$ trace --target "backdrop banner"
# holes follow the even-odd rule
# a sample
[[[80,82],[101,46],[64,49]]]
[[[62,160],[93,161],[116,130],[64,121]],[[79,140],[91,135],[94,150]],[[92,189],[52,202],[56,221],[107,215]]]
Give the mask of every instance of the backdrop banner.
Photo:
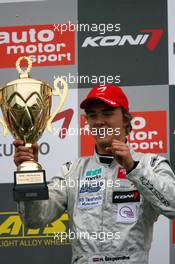
[[[128,139],[136,151],[158,153],[170,159],[172,168],[175,172],[175,155],[174,151],[175,139],[174,103],[175,99],[175,6],[174,0],[112,0],[108,1],[102,0],[87,1],[75,0],[26,0],[16,0],[0,1],[0,87],[4,86],[8,82],[18,78],[15,66],[16,59],[21,56],[29,56],[33,64],[31,77],[47,82],[53,87],[54,80],[58,77],[64,78],[69,86],[68,96],[61,111],[57,114],[52,123],[52,133],[45,131],[39,142],[39,160],[46,172],[47,181],[60,174],[60,166],[81,156],[93,155],[94,141],[92,137],[81,135],[80,128],[86,128],[86,120],[78,106],[91,87],[97,84],[113,83],[122,87],[128,96],[133,117],[132,123],[133,129]],[[50,224],[44,227],[36,229],[26,229],[23,225],[18,214],[16,205],[13,200],[12,190],[13,186],[13,173],[16,168],[13,162],[14,149],[12,135],[3,136],[3,129],[0,125],[0,165],[1,169],[0,186],[0,250],[2,262],[8,264],[14,263],[53,264],[69,264],[71,260],[71,241],[68,235],[61,239],[61,233],[69,234],[69,221],[67,212]],[[149,264],[174,264],[175,254],[175,222],[169,220],[161,215],[155,225]],[[52,113],[58,104],[58,98],[53,95]]]

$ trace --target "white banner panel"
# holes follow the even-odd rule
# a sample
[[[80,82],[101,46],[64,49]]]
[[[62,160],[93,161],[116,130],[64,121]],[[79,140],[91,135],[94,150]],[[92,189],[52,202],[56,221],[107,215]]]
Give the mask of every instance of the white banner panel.
[[[40,1],[41,2],[42,1],[43,2],[48,0],[36,0],[38,1],[34,0],[7,0],[3,1],[5,0],[0,0],[0,3],[12,3],[25,2],[36,2]]]

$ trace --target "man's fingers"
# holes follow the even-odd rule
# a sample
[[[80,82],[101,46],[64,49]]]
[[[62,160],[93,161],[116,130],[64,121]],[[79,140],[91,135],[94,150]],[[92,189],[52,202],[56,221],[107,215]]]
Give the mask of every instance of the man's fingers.
[[[26,148],[25,145],[24,141],[20,140],[14,140],[13,143],[14,146],[19,149],[20,148],[21,150],[22,147],[28,149],[33,149],[37,151],[38,149],[38,144],[37,143],[33,143],[31,148]]]
[[[118,150],[114,152],[114,155],[118,156],[116,155],[121,156],[125,156],[126,154],[127,153],[121,150]]]
[[[31,148],[27,148],[23,146],[19,146],[17,147],[16,148],[16,153],[20,152],[24,152],[29,153],[27,152],[32,153],[33,153],[33,149]]]
[[[125,143],[121,141],[116,139],[112,139],[112,145],[113,143],[120,144],[125,144]]]
[[[33,158],[34,158],[34,157],[33,153],[29,152],[21,151],[20,152],[16,152],[15,157],[21,157],[25,156],[31,158],[29,157]]]
[[[122,153],[126,153],[128,150],[127,146],[123,145],[114,144],[110,147],[106,147],[106,151],[110,152],[114,154],[115,154],[116,151],[118,151]]]
[[[14,160],[14,161],[16,165],[17,166],[21,164],[21,163],[25,161],[34,160],[35,158],[33,154],[29,152],[21,152],[23,151],[15,153]]]
[[[23,155],[24,156],[16,156],[13,158],[17,161],[21,161],[20,162],[24,161],[28,161],[33,159],[35,158],[31,156],[27,156]]]
[[[17,147],[21,145],[25,146],[24,145],[24,141],[20,140],[16,139],[18,140],[14,140],[13,143],[14,146]]]
[[[28,156],[24,156],[16,157],[15,155],[14,160],[15,163],[17,167],[19,165],[23,162],[26,161],[33,160],[33,158]]]
[[[127,150],[128,149],[127,146],[123,145],[121,145],[115,144],[117,145],[112,145],[112,149],[113,149],[116,150],[114,149],[119,150]]]
[[[37,143],[33,143],[35,144],[32,144],[33,153],[38,153],[39,147]]]
[[[18,140],[14,140],[13,145],[15,146],[15,150],[14,161],[17,166],[21,164],[22,162],[32,160],[38,161],[38,144],[36,143],[32,144],[31,148],[25,147],[25,142],[22,140],[16,139]]]
[[[113,143],[112,146],[113,151],[122,151],[126,153],[129,153],[129,149],[127,145],[124,143],[121,144],[117,143]]]

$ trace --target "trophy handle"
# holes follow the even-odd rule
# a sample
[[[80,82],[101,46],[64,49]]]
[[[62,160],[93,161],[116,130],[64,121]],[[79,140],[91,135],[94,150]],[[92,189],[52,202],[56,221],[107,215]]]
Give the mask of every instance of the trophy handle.
[[[16,68],[19,74],[19,78],[28,78],[29,76],[29,74],[31,70],[32,66],[32,62],[30,58],[26,56],[22,56],[21,58],[20,56],[16,62]],[[28,64],[27,68],[25,69],[27,70],[24,70],[22,69],[20,63],[21,65],[21,61],[23,61],[26,60]]]
[[[0,118],[0,122],[3,127],[3,136],[7,136],[9,131],[8,130],[7,126],[5,122],[2,118]]]
[[[3,127],[3,136],[7,136],[8,132],[9,132],[8,129],[8,128],[3,118],[0,117],[0,122]],[[2,91],[0,91],[0,106],[2,103]]]
[[[48,121],[47,124],[47,128],[50,133],[52,132],[52,128],[51,124],[54,118],[58,112],[59,112],[63,105],[66,99],[68,92],[68,85],[66,81],[62,78],[58,77],[58,78],[54,80],[54,90],[52,92],[53,95],[61,97],[60,98],[59,103],[56,109],[51,115],[51,116]],[[63,88],[61,93],[61,91],[59,87],[58,88],[58,84],[60,81],[62,85],[63,83]]]

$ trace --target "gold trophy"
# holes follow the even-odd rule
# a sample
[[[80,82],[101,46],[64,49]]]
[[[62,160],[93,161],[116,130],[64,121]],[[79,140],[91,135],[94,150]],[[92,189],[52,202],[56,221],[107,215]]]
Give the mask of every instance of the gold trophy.
[[[4,119],[0,119],[0,122],[3,126],[3,134],[5,137],[8,133],[8,128],[16,139],[20,139],[24,141],[26,147],[31,147],[32,143],[36,142],[41,136],[45,128],[47,127],[50,133],[52,131],[51,122],[62,107],[67,96],[68,90],[68,86],[65,80],[61,78],[54,79],[54,90],[47,84],[39,80],[33,79],[29,76],[32,66],[31,60],[27,57],[20,57],[16,63],[16,68],[19,74],[19,79],[10,82],[0,89],[0,104]],[[40,164],[31,159],[30,161],[26,161],[19,165],[16,172],[14,172],[14,187],[13,189],[15,201],[40,200],[48,199],[48,189],[46,181],[45,172]],[[59,104],[54,112],[50,117],[51,102],[52,94],[60,97]],[[22,70],[20,63],[24,60],[27,60],[28,64],[26,70]],[[63,86],[62,90],[57,87],[60,81]]]

